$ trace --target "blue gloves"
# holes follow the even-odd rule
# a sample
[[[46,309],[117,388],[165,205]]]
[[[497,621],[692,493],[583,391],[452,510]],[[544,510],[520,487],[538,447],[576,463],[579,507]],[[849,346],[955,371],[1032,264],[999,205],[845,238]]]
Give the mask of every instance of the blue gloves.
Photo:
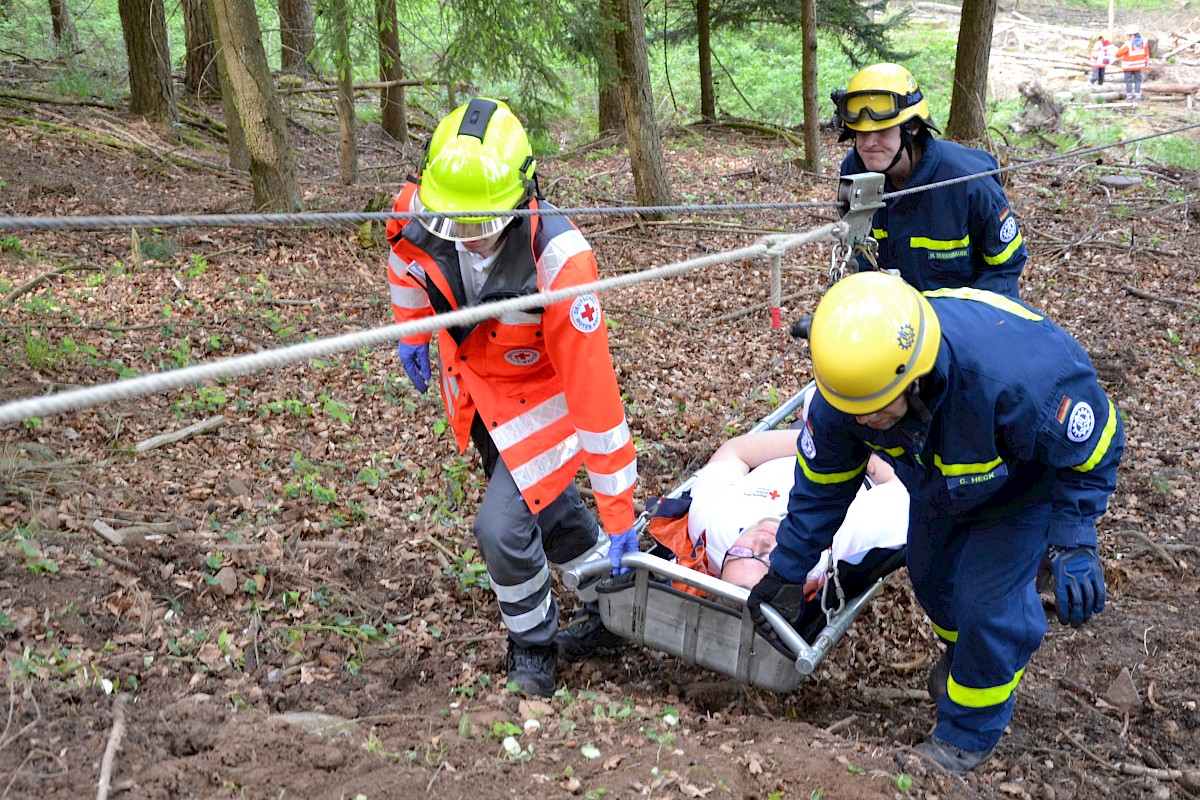
[[[792,583],[786,580],[772,569],[770,569],[751,591],[746,604],[758,633],[777,646],[786,648],[761,610],[761,606],[764,602],[772,606],[795,629],[803,614],[806,603],[803,584]]]
[[[1060,623],[1080,627],[1094,615],[1104,610],[1106,595],[1103,567],[1094,547],[1081,546],[1072,548],[1051,547],[1047,554],[1054,580],[1057,615]]]
[[[610,564],[612,568],[612,574],[617,575],[626,573],[631,570],[621,567],[622,555],[628,552],[634,553],[639,551],[638,538],[635,525],[625,532],[610,536],[609,541],[609,550]]]
[[[408,345],[401,341],[398,345],[398,354],[404,368],[414,387],[419,393],[424,394],[427,389],[427,383],[431,377],[431,373],[428,343],[420,345]]]

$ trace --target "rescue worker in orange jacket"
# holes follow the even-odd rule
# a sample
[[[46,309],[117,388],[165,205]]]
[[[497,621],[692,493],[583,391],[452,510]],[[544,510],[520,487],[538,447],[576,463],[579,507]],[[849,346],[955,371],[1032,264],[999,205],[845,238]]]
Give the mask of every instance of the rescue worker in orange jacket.
[[[1142,94],[1143,72],[1149,64],[1149,46],[1142,37],[1137,26],[1133,25],[1127,29],[1127,41],[1116,52],[1115,57],[1120,60],[1125,79],[1126,99],[1133,101],[1142,101]]]
[[[576,589],[587,611],[582,621],[560,632],[548,565],[564,569],[607,556],[615,572],[623,553],[638,550],[633,495],[637,473],[636,456],[610,355],[604,315],[596,294],[587,294],[526,312],[510,312],[475,325],[438,330],[442,400],[461,452],[474,440],[489,481],[473,527],[508,634],[507,674],[526,694],[553,695],[557,656],[574,660],[623,641],[603,627],[596,604],[595,579]],[[446,116],[435,129],[417,177],[410,177],[393,205],[396,212],[428,212],[415,220],[390,220],[386,229],[391,248],[388,273],[395,321],[402,323],[489,302],[590,283],[599,278],[593,251],[573,223],[563,215],[504,216],[511,209],[553,210],[538,194],[533,154],[524,128],[505,103],[477,97]],[[401,339],[398,350],[406,372],[420,393],[430,378],[429,333]],[[573,478],[581,465],[587,469],[604,532],[582,502]],[[432,214],[480,211],[480,216],[437,217]]]
[[[1103,31],[1096,41],[1089,55],[1089,60],[1091,71],[1087,83],[1103,86],[1106,68],[1114,58],[1114,49],[1107,33]]]

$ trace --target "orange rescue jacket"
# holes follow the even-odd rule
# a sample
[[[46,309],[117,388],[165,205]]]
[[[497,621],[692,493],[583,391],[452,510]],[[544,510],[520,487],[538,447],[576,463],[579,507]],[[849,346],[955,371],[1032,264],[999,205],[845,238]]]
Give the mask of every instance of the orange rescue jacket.
[[[587,294],[528,312],[511,312],[502,319],[489,319],[470,327],[438,330],[442,398],[461,453],[466,451],[475,414],[483,421],[531,511],[543,510],[572,482],[581,464],[587,469],[603,528],[611,535],[624,532],[634,524],[633,491],[637,476],[636,457],[611,359],[603,313],[596,294]],[[574,224],[564,216],[530,216],[513,220],[477,302],[482,303],[591,283],[599,278],[593,251]],[[391,248],[388,273],[394,318],[400,324],[467,306],[456,244],[431,235],[416,221],[388,220],[387,233]],[[419,179],[410,179],[393,204],[396,212],[410,212]],[[406,344],[426,344],[430,334],[405,337]],[[529,208],[554,208],[533,198]]]
[[[1144,40],[1133,40],[1129,40],[1118,49],[1115,57],[1121,61],[1121,66],[1124,71],[1138,71],[1143,70],[1148,66],[1149,58],[1149,49]],[[1135,44],[1134,41],[1140,41],[1142,44]]]

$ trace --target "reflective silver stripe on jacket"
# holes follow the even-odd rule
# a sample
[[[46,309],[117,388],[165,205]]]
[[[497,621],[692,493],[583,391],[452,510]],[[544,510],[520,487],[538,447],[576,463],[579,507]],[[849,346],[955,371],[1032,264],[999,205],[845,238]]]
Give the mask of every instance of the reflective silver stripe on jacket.
[[[570,462],[580,451],[578,435],[572,434],[557,445],[517,468],[510,470],[516,484],[522,492],[533,486]]]
[[[567,416],[568,411],[565,394],[560,392],[532,409],[491,430],[491,437],[501,451],[508,449]]]
[[[395,306],[407,309],[418,310],[431,307],[427,292],[423,289],[409,287],[390,283],[390,291],[391,303]]]
[[[571,229],[556,236],[548,242],[537,263],[540,285],[547,288],[552,287],[560,271],[569,259],[579,253],[591,250],[590,246],[579,231],[575,229]]]
[[[630,431],[626,420],[622,419],[621,423],[608,431],[597,433],[586,431],[579,429],[577,431],[581,445],[585,451],[599,455],[603,455],[615,452],[629,442],[631,437]]]
[[[587,469],[592,488],[595,493],[611,496],[617,496],[634,485],[637,477],[637,468],[636,460],[615,473],[597,473]]]

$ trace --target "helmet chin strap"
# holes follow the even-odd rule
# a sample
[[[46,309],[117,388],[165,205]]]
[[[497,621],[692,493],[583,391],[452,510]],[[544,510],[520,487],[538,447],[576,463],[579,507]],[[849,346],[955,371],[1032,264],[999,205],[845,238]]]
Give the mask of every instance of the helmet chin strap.
[[[910,166],[913,162],[914,150],[914,140],[908,124],[906,123],[900,126],[900,133],[901,145],[898,149],[892,161],[882,172],[886,175],[899,164],[902,154],[907,154]]]

